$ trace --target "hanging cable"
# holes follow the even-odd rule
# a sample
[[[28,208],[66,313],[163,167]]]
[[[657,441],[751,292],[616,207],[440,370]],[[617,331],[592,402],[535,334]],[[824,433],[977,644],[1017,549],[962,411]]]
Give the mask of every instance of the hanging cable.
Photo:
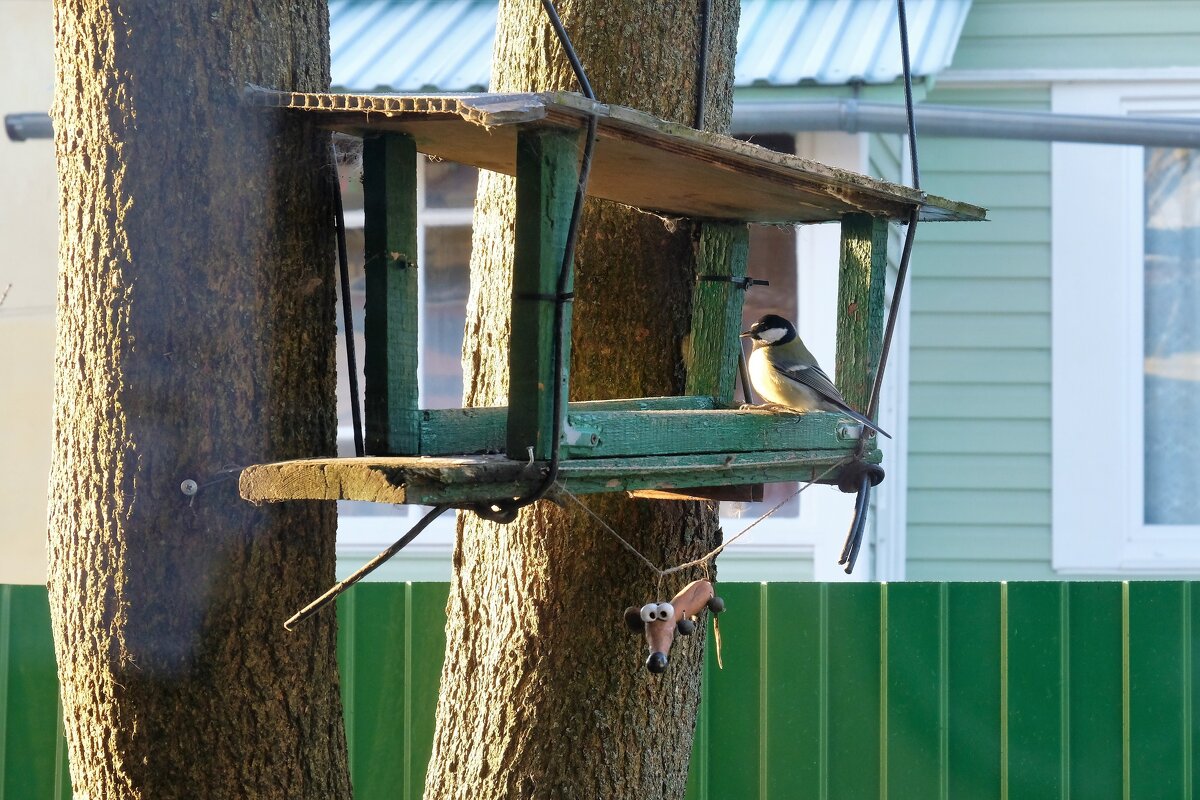
[[[553,418],[551,436],[551,455],[546,474],[536,488],[527,495],[514,499],[479,503],[470,507],[480,516],[491,521],[506,523],[515,519],[517,510],[544,498],[557,480],[561,459],[561,441],[569,386],[564,377],[564,305],[574,299],[569,291],[575,251],[597,132],[597,119],[594,112],[589,113],[576,190],[554,297],[555,308],[553,328],[553,373],[556,378],[556,386],[553,398]],[[591,101],[596,99],[588,78],[552,1],[542,0],[542,5],[566,55],[584,95]]]
[[[344,580],[337,582],[324,593],[283,623],[286,630],[293,630],[295,625],[309,618],[352,586],[391,558],[407,545],[431,523],[451,506],[445,505],[434,506],[402,537]]]
[[[866,415],[873,420],[877,416],[886,364],[899,315],[903,292],[909,268],[920,208],[916,206],[910,212],[879,359],[872,384]],[[897,12],[900,40],[910,159],[911,182],[914,189],[920,191],[920,182],[912,88],[910,55],[905,0],[897,0]],[[854,514],[839,561],[848,575],[853,571],[862,542],[872,486],[872,469],[864,465],[857,478],[858,488]],[[864,436],[859,443],[856,461],[860,464],[868,439]],[[873,469],[882,472],[876,464]]]
[[[355,455],[361,458],[365,453],[359,394],[358,378],[350,286],[344,210],[337,167],[336,147],[333,147],[333,173],[332,192],[334,205],[343,325],[350,395]]]

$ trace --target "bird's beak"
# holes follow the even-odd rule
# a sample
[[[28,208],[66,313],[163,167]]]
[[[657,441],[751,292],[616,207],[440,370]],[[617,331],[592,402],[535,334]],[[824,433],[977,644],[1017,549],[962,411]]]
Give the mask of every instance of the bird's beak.
[[[748,330],[739,334],[739,338],[744,338],[753,336],[754,332],[752,330]]]

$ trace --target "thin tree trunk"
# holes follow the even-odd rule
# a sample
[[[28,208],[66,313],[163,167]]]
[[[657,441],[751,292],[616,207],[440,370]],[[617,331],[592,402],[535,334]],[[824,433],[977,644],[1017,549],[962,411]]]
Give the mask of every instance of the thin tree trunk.
[[[306,91],[323,90],[329,83],[327,8],[323,0],[289,2],[60,0],[56,8],[57,93],[54,111],[60,192],[61,241],[54,444],[50,502],[49,587],[73,787],[79,798],[337,798],[350,796],[331,612],[290,634],[280,623],[334,578],[333,504],[297,503],[252,507],[237,497],[237,467],[250,463],[334,452],[334,292],[330,263],[328,136],[266,112],[243,110],[238,99],[246,83]]]
[[[426,799],[683,797],[694,730],[704,642],[703,634],[676,642],[667,673],[657,677],[645,671],[645,641],[627,631],[621,616],[626,605],[665,600],[700,571],[660,581],[577,508],[560,509],[543,501],[506,527],[461,514],[448,612],[448,643]],[[689,324],[695,244],[691,225],[670,227],[660,220],[611,204],[589,201],[576,266],[572,374],[572,400],[678,394],[683,384],[681,345]],[[605,3],[573,1],[558,6],[599,98],[689,124],[693,121],[700,0],[627,0]],[[471,296],[464,357],[468,405],[506,402],[508,317],[511,276],[513,200],[511,178],[484,173],[476,205]],[[584,501],[655,562],[669,566],[701,555],[718,542],[715,507],[701,503],[645,501],[608,496]],[[494,92],[578,88],[536,0],[501,2],[492,81]],[[729,121],[738,6],[736,0],[713,1],[706,128],[723,129]]]

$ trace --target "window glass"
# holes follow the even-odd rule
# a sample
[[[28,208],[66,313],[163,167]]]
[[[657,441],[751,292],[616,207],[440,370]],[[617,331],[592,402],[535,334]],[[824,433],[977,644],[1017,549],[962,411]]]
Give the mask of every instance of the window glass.
[[[463,380],[461,358],[468,291],[471,230],[470,225],[429,227],[425,230],[423,272],[424,287],[423,320],[423,343],[420,355],[422,406],[426,408],[457,408],[462,406]]]
[[[476,168],[452,162],[429,159],[425,165],[425,190],[424,205],[432,209],[469,208],[473,206],[477,184],[478,172]]]
[[[1200,370],[1200,155],[1194,149],[1146,148],[1144,157],[1145,179],[1144,210],[1144,520],[1146,524],[1174,525],[1200,525],[1200,457]]]

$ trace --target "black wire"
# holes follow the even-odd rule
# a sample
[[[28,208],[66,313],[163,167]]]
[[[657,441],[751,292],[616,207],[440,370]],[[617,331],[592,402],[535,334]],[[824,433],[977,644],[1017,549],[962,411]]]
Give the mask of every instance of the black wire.
[[[496,521],[511,521],[519,508],[529,505],[543,498],[558,479],[561,460],[561,441],[569,383],[564,378],[564,309],[572,294],[568,292],[579,228],[591,166],[597,131],[597,118],[594,112],[589,114],[580,168],[564,252],[556,287],[553,339],[553,373],[556,377],[556,389],[553,399],[553,418],[551,436],[551,456],[546,475],[535,490],[525,496],[511,500],[477,504],[473,508],[479,516]],[[572,67],[585,96],[594,101],[595,95],[577,54],[551,0],[542,0],[542,5]]]
[[[710,8],[710,0],[700,0],[700,37],[698,57],[698,67],[695,108],[695,122],[693,127],[698,130],[703,130],[705,118],[706,88]]]
[[[554,5],[552,0],[542,0],[542,5],[571,65],[583,93],[589,99],[595,100],[596,98],[586,74]]]
[[[333,191],[340,284],[347,367],[349,380],[355,455],[360,458],[365,455],[365,450],[359,397],[358,374],[354,341],[354,330],[351,299],[344,210],[336,164],[336,152],[334,152],[334,174]]]
[[[920,190],[920,179],[917,155],[915,121],[913,110],[913,101],[910,58],[905,0],[897,0],[897,4],[903,72],[905,98],[913,188]]]
[[[869,418],[876,419],[887,360],[899,315],[899,311],[911,258],[920,206],[913,208],[907,221],[907,228],[878,363],[866,412]],[[913,189],[920,190],[919,167],[912,91],[911,70],[906,13],[904,0],[896,0],[901,49]],[[869,501],[871,484],[864,474],[860,486],[850,527],[839,564],[844,564],[846,574],[852,573],[861,546]],[[862,458],[868,439],[865,435],[860,439],[856,456]]]
[[[283,626],[290,631],[295,625],[310,617],[353,585],[391,558],[408,544],[431,523],[451,506],[438,504],[425,514],[406,534],[347,578],[337,583],[286,621]]]

